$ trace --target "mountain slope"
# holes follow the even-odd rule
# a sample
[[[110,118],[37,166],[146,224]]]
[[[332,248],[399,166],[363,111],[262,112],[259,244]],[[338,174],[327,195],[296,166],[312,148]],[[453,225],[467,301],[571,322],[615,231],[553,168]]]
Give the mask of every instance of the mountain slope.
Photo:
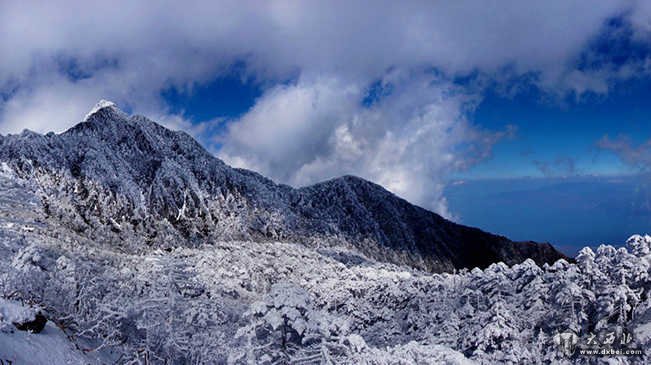
[[[47,218],[68,226],[92,239],[122,245],[126,249],[141,250],[151,245],[166,248],[181,246],[193,247],[212,240],[289,240],[311,245],[345,245],[373,258],[436,272],[476,266],[485,267],[498,260],[512,265],[531,257],[537,263],[552,262],[563,256],[547,244],[521,243],[450,222],[436,214],[410,204],[377,185],[356,177],[347,176],[300,189],[278,184],[254,172],[232,168],[210,154],[186,133],[171,131],[142,116],[128,116],[109,102],[101,102],[81,123],[61,134],[40,135],[29,131],[0,138],[0,160],[19,177],[38,185]]]
[[[501,263],[454,274],[430,274],[404,266],[382,263],[341,248],[315,248],[292,242],[216,241],[196,248],[178,247],[171,250],[150,249],[141,253],[125,252],[122,247],[95,242],[45,216],[33,187],[0,168],[0,299],[37,306],[50,322],[43,333],[33,334],[21,332],[10,322],[0,329],[0,359],[6,362],[93,364],[132,363],[169,364],[402,364],[589,364],[602,363],[649,364],[651,304],[651,236],[632,236],[625,248],[602,246],[595,251],[585,248],[572,264],[562,259],[551,265],[538,266],[530,260],[510,267]],[[638,356],[614,357],[579,356],[579,349],[601,349],[613,332],[619,335],[608,349],[637,351]],[[567,357],[555,343],[558,334],[572,331],[581,337],[574,357]],[[597,345],[587,343],[592,334],[599,335]],[[624,334],[633,335],[625,345],[620,344]]]

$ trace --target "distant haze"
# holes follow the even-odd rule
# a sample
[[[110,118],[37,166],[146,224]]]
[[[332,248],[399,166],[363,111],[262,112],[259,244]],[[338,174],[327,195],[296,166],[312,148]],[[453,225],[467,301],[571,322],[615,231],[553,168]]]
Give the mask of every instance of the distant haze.
[[[632,235],[638,233],[642,234],[651,232],[651,208],[649,204],[651,192],[651,181],[647,176],[636,175],[632,176],[606,177],[542,178],[498,179],[472,180],[450,184],[446,191],[451,211],[457,215],[457,219],[464,224],[476,226],[494,233],[505,235],[514,240],[532,240],[549,242],[565,253],[572,256],[583,246],[596,246],[603,243],[619,245]]]

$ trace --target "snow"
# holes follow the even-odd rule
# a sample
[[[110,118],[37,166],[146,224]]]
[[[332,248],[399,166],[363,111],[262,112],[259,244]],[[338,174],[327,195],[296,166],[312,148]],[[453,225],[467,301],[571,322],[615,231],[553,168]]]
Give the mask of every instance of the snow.
[[[463,271],[457,274],[434,275],[404,266],[383,263],[367,258],[359,265],[344,266],[328,252],[289,242],[218,241],[195,248],[179,247],[170,252],[155,248],[126,254],[120,247],[97,244],[50,220],[48,230],[27,233],[23,239],[17,227],[0,230],[13,252],[0,258],[0,282],[25,295],[44,293],[32,298],[60,311],[59,318],[75,318],[74,341],[57,332],[50,322],[43,338],[16,333],[3,335],[2,341],[17,359],[24,346],[37,354],[44,345],[63,349],[56,360],[72,363],[94,363],[82,356],[106,357],[105,350],[124,355],[123,361],[137,360],[137,349],[148,349],[149,356],[180,363],[182,355],[201,363],[219,362],[224,357],[254,363],[269,361],[290,362],[304,359],[314,362],[390,364],[403,363],[532,363],[542,352],[551,359],[542,363],[557,363],[555,346],[549,344],[554,333],[577,324],[582,327],[617,314],[619,297],[627,301],[629,310],[638,313],[629,321],[641,346],[648,346],[649,313],[637,297],[647,297],[650,279],[632,268],[638,265],[648,274],[647,256],[636,256],[625,250],[613,250],[603,247],[572,264],[567,262],[541,268],[531,261],[515,266],[493,265],[485,270]],[[623,272],[632,287],[648,289],[638,296],[610,284],[622,268],[632,267]],[[25,204],[11,210],[29,223],[40,215]],[[13,191],[23,201],[29,201],[29,191]],[[77,345],[85,349],[100,348],[86,355],[74,351]],[[602,278],[599,286],[590,287],[587,278]],[[640,239],[635,247],[649,246],[651,240]],[[0,203],[0,224],[7,217]],[[76,309],[75,302],[80,297],[83,308]],[[542,323],[547,332],[539,336]],[[600,302],[613,304],[599,307]]]
[[[63,364],[98,364],[105,363],[106,357],[102,357],[97,354],[88,355],[78,350],[62,331],[49,321],[42,332],[38,334],[34,334],[22,331],[16,331],[10,332],[0,331],[0,359],[3,363],[40,365]]]
[[[17,330],[12,323],[33,320],[35,314],[35,310],[18,302],[0,298],[0,363],[44,365],[55,364],[100,364],[101,354],[87,355],[77,349],[62,330],[55,326],[52,322],[48,322],[43,330],[37,334]],[[103,357],[104,361],[109,358]]]
[[[84,118],[84,121],[86,121],[94,114],[100,110],[104,108],[117,108],[117,105],[113,102],[106,100],[102,99],[90,110]]]
[[[7,177],[11,177],[13,172],[12,170],[6,162],[1,162],[0,165],[0,174],[1,174]]]
[[[18,302],[6,300],[7,299],[0,298],[0,331],[5,331],[9,330],[13,327],[13,323],[19,323],[33,320],[35,315],[35,311],[27,307],[20,305]]]
[[[651,322],[647,323],[645,323],[636,328],[635,333],[635,338],[641,341],[643,341],[647,343],[651,343]]]

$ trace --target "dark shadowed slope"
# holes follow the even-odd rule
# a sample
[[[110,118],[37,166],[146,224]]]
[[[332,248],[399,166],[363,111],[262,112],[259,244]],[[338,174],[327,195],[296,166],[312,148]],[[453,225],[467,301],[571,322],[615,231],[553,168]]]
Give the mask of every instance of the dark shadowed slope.
[[[347,176],[299,189],[277,184],[255,172],[232,168],[210,154],[187,134],[169,130],[141,116],[129,116],[105,101],[81,123],[61,134],[40,135],[29,131],[0,138],[0,159],[20,177],[33,181],[41,193],[44,208],[50,219],[69,226],[91,238],[138,251],[148,247],[195,246],[216,239],[275,240],[293,240],[312,245],[346,245],[377,259],[410,265],[431,271],[450,271],[456,268],[484,266],[500,260],[512,265],[530,257],[538,263],[551,262],[563,256],[548,244],[521,243],[450,222],[436,214],[413,205],[389,192],[380,186],[359,178]]]

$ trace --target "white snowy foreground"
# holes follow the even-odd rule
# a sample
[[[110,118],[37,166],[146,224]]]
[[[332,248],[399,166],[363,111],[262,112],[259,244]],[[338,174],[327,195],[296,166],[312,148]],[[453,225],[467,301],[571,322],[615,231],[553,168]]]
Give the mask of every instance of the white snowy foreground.
[[[25,364],[73,364],[102,363],[111,360],[108,358],[104,359],[98,358],[98,354],[85,354],[79,350],[63,331],[55,326],[52,322],[48,322],[43,330],[37,334],[25,331],[18,331],[11,322],[17,320],[16,315],[21,316],[23,312],[30,312],[30,308],[17,303],[0,299],[0,364],[14,365]]]
[[[632,236],[626,248],[600,247],[595,253],[586,247],[572,264],[563,260],[540,267],[530,260],[510,268],[503,264],[451,274],[430,274],[403,266],[379,263],[351,249],[311,246],[296,243],[216,242],[198,247],[164,250],[144,247],[140,252],[126,251],[120,246],[94,243],[67,227],[58,226],[43,217],[37,193],[9,176],[0,176],[0,364],[94,364],[98,363],[249,364],[492,364],[649,363],[648,354],[642,357],[594,357],[563,354],[553,342],[554,334],[572,330],[580,336],[624,327],[634,333],[634,346],[648,351],[651,344],[651,306],[649,272],[651,257],[651,236]],[[19,331],[11,323],[39,307],[49,320],[41,334]]]

